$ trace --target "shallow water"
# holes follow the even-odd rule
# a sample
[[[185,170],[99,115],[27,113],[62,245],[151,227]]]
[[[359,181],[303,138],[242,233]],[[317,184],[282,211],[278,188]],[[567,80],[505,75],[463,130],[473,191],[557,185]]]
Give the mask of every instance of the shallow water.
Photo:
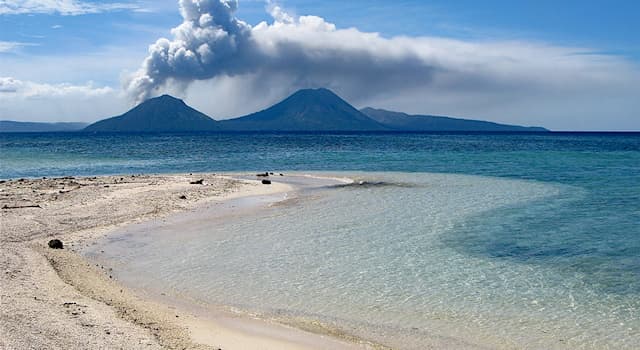
[[[255,213],[206,221],[206,213],[200,213],[197,220],[167,220],[156,225],[141,225],[112,236],[99,246],[108,252],[100,258],[115,263],[115,273],[126,283],[207,303],[227,305],[273,317],[289,319],[317,319],[346,332],[394,346],[419,349],[428,344],[452,343],[486,345],[491,347],[633,349],[640,343],[640,302],[636,266],[609,266],[605,279],[595,271],[607,264],[619,264],[621,255],[593,254],[585,261],[585,254],[523,252],[529,247],[541,247],[542,238],[530,223],[569,210],[588,195],[583,189],[558,184],[462,175],[413,173],[357,174],[362,179],[379,185],[338,187],[305,195],[292,205],[278,205]],[[572,235],[556,225],[557,244],[585,246],[581,235]],[[554,262],[539,256],[563,255]],[[507,242],[493,248],[496,241]]]

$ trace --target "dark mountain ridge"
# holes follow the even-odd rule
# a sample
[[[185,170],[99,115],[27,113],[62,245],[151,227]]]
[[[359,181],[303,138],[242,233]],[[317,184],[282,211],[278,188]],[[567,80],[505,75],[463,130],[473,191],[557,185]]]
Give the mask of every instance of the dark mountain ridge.
[[[328,89],[304,89],[297,92],[280,102],[264,110],[245,116],[233,119],[223,120],[219,122],[223,130],[236,131],[376,131],[387,130],[385,126],[371,119]]]
[[[367,107],[360,110],[365,114],[371,118],[393,130],[406,131],[475,131],[480,132],[484,131],[491,132],[544,132],[549,130],[541,127],[532,127],[502,124],[492,122],[441,116],[423,115],[410,115],[405,113],[389,111],[382,109],[376,109]]]
[[[69,132],[82,130],[84,128],[88,125],[87,123],[73,122],[56,122],[52,123],[44,122],[25,122],[5,120],[0,120],[0,132]]]
[[[278,103],[261,111],[237,118],[217,121],[185,104],[182,100],[166,95],[149,99],[121,115],[98,121],[82,129],[88,132],[200,132],[214,131],[221,132],[246,131],[305,132],[394,131],[436,131],[513,132],[539,132],[548,130],[538,127],[527,127],[494,123],[485,121],[425,115],[414,115],[371,108],[357,109],[328,89],[302,89]]]
[[[184,101],[168,95],[163,95],[158,97],[147,100],[122,115],[98,121],[86,127],[83,131],[100,132],[178,132],[211,131],[219,130],[217,122],[211,118],[187,105]]]

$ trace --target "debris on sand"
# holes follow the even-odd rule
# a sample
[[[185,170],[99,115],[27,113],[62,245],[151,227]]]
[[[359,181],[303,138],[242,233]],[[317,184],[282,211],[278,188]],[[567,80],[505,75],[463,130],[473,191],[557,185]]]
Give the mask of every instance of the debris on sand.
[[[63,249],[63,244],[61,240],[57,239],[53,239],[48,242],[48,246],[52,249]]]

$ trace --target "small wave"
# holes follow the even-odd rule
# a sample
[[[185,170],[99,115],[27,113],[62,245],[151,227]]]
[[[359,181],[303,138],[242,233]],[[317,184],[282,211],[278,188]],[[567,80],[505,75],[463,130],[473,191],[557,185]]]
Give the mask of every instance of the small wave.
[[[379,188],[390,187],[409,188],[420,187],[416,184],[412,183],[399,182],[377,181],[358,180],[354,180],[354,181],[350,183],[339,184],[328,186],[331,188]]]

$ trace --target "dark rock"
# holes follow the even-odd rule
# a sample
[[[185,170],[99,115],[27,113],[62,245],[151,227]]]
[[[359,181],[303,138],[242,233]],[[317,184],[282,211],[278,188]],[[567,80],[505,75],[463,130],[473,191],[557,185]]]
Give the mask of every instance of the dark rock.
[[[36,204],[37,205],[28,205],[14,206],[10,206],[6,205],[2,206],[2,208],[3,210],[12,209],[33,208],[41,208],[41,206]],[[57,196],[53,198],[57,200]]]
[[[272,172],[268,173],[271,175],[274,175],[274,173]]]
[[[63,249],[63,242],[58,239],[53,239],[48,242],[48,246],[52,249]]]
[[[187,199],[186,195],[182,195],[178,198],[185,200]]]
[[[268,177],[269,175],[269,173],[267,172],[263,173],[256,174],[256,176],[261,177]]]
[[[283,176],[285,176],[281,173],[278,175]]]
[[[262,182],[261,180],[262,184],[271,184],[271,181],[269,180],[262,180]]]
[[[205,179],[198,179],[200,180],[192,181],[191,180],[190,184],[199,184],[199,185],[203,184],[204,180]]]

